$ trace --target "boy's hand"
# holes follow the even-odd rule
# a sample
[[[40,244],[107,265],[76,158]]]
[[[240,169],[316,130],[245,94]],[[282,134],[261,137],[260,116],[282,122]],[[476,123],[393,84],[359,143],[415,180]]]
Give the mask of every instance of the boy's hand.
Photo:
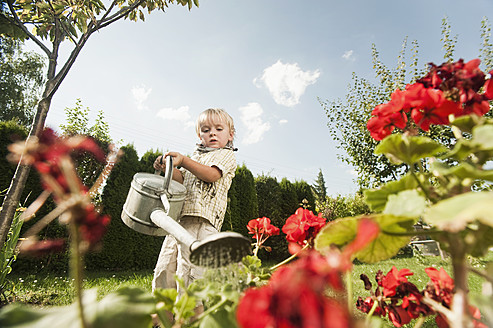
[[[164,171],[166,166],[165,164],[164,157],[165,156],[158,156],[155,161],[153,165],[153,166],[155,170]]]
[[[177,152],[169,152],[164,155],[160,156],[157,157],[153,165],[153,166],[155,170],[165,171],[166,167],[165,160],[166,157],[171,156],[173,161],[173,165],[174,167],[179,166],[182,164],[184,156],[181,154]]]
[[[172,158],[173,165],[174,167],[181,166],[183,161],[184,157],[181,153],[175,152],[169,152],[164,155],[166,159],[166,157],[171,156]]]

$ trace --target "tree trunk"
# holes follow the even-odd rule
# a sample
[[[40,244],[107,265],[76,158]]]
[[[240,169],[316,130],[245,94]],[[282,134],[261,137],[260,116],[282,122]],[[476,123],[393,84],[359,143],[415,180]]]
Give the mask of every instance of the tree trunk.
[[[30,170],[30,166],[22,165],[19,160],[15,173],[3,202],[0,212],[0,246],[4,245],[17,207],[27,179]],[[43,98],[38,104],[37,113],[34,119],[32,128],[26,141],[30,138],[34,136],[38,137],[43,130],[46,118],[51,102],[51,97],[49,98]],[[51,89],[51,83],[47,82],[44,94],[48,94]]]

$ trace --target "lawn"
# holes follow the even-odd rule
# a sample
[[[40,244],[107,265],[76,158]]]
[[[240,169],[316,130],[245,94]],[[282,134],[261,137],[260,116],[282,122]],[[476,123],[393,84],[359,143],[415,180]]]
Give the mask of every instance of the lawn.
[[[14,283],[14,302],[31,304],[42,307],[49,306],[71,304],[74,296],[71,285],[71,280],[67,274],[31,273],[14,272],[9,275],[9,279]],[[428,267],[443,268],[452,276],[450,264],[437,256],[415,256],[413,257],[396,258],[373,264],[358,263],[353,266],[352,277],[353,300],[356,301],[358,296],[364,297],[371,295],[364,289],[364,285],[359,276],[363,273],[367,275],[375,286],[374,277],[378,270],[387,273],[394,265],[399,269],[408,268],[415,274],[407,278],[422,291],[429,279],[424,270]],[[151,290],[152,270],[133,272],[126,271],[120,272],[87,272],[84,281],[84,288],[97,288],[99,296],[101,297],[123,286],[137,286],[149,291]],[[481,293],[482,280],[472,273],[469,280],[470,293],[475,294]],[[483,270],[487,262],[493,260],[493,251],[486,257],[480,260],[476,259],[470,259],[471,266]],[[434,320],[427,320],[422,327],[435,327]],[[355,309],[357,315],[364,315]]]

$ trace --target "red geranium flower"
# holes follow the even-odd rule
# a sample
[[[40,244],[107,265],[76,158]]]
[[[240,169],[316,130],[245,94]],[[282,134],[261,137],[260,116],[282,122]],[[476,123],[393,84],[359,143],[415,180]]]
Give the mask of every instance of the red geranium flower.
[[[489,71],[490,77],[485,83],[484,88],[484,94],[488,101],[493,99],[493,70]]]
[[[66,243],[64,239],[39,240],[31,238],[21,242],[19,247],[22,254],[31,256],[36,257],[41,257],[53,253],[58,253],[64,251],[66,248]]]
[[[403,325],[407,324],[413,319],[409,314],[403,307],[399,306],[393,306],[391,305],[387,307],[387,310],[389,318],[394,325],[396,327],[400,327]]]
[[[280,234],[280,229],[271,224],[271,220],[265,216],[261,218],[253,219],[248,222],[247,229],[249,230],[248,234],[253,234],[252,238],[259,240],[261,239],[262,235],[267,237]]]
[[[252,238],[257,239],[256,246],[254,251],[254,255],[256,256],[260,248],[264,248],[270,251],[270,248],[262,246],[267,239],[271,236],[275,235],[279,235],[280,229],[271,224],[270,218],[265,217],[254,219],[249,221],[247,225],[247,229],[249,230],[248,234],[253,234]]]
[[[326,219],[322,217],[320,212],[317,217],[313,212],[306,209],[298,208],[295,213],[287,219],[285,224],[282,228],[282,230],[287,236],[288,241],[297,243],[303,246],[308,243],[308,244],[312,244],[314,238],[321,229],[326,223]]]
[[[318,253],[312,251],[297,261],[275,271],[267,285],[260,288],[246,290],[245,294],[240,300],[237,311],[237,319],[240,327],[245,328],[270,327],[291,328],[328,327],[338,327],[342,328],[349,327],[351,320],[346,308],[336,300],[325,295],[326,289],[331,286],[332,278],[329,277],[331,273],[335,273],[336,270],[330,268],[326,259]]]
[[[448,124],[450,115],[459,116],[473,114],[481,116],[487,113],[490,107],[488,101],[493,99],[493,88],[491,78],[487,80],[485,75],[479,68],[480,59],[471,60],[465,64],[462,59],[454,63],[447,63],[437,66],[431,63],[429,73],[424,77],[418,80],[414,84],[408,85],[404,91],[397,90],[392,94],[389,102],[376,106],[372,113],[373,117],[368,120],[367,127],[372,137],[376,140],[381,140],[392,133],[396,128],[405,129],[407,122],[407,114],[411,109],[411,118],[421,129],[428,131],[431,124],[441,125]],[[484,86],[484,94],[478,93]]]
[[[103,215],[96,211],[95,207],[91,202],[87,187],[83,185],[76,172],[71,156],[74,151],[86,151],[92,154],[97,160],[104,161],[105,155],[92,138],[81,136],[65,138],[58,137],[50,128],[44,130],[39,138],[33,138],[25,142],[10,145],[11,154],[10,159],[16,162],[22,158],[23,164],[32,165],[37,169],[41,176],[44,189],[52,194],[58,206],[54,211],[58,211],[57,215],[47,214],[50,219],[60,216],[60,222],[67,224],[75,224],[81,236],[83,249],[90,248],[100,241],[105,232],[110,220],[109,216]],[[29,231],[27,233],[29,242],[22,248],[35,250],[60,249],[61,243],[57,241],[37,241],[34,236],[36,233]],[[41,196],[38,200],[40,204],[33,203],[37,209],[46,200],[47,196]],[[108,163],[104,173],[108,175],[114,163]],[[97,188],[97,184],[92,188]],[[60,207],[65,210],[60,211]],[[46,224],[51,220],[46,220]]]
[[[443,302],[444,305],[450,306],[452,302],[453,294],[454,287],[455,285],[454,281],[442,267],[440,270],[431,267],[424,270],[431,279],[432,288],[428,290],[428,296],[435,300],[439,302]]]
[[[391,270],[379,281],[379,285],[383,287],[383,296],[387,297],[395,295],[397,287],[402,283],[408,281],[406,277],[413,274],[410,270],[405,268],[400,270],[399,271],[394,265]]]

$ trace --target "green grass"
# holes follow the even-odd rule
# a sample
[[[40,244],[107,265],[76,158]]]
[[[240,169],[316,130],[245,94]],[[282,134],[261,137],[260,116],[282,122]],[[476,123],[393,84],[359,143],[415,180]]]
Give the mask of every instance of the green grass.
[[[48,306],[67,305],[72,303],[75,295],[73,290],[72,279],[66,274],[57,274],[47,273],[33,274],[34,273],[25,274],[12,272],[8,277],[14,284],[14,293],[10,296],[10,300],[15,302],[40,306]],[[85,289],[96,288],[98,291],[98,296],[102,297],[124,286],[137,286],[151,292],[152,270],[147,271],[137,272],[121,271],[123,272],[87,272],[83,281],[83,285]]]
[[[15,285],[14,294],[10,301],[44,307],[45,306],[66,305],[72,303],[74,296],[71,280],[67,275],[40,274],[24,274],[20,272],[13,272],[8,277]],[[428,267],[443,268],[452,276],[452,272],[449,261],[443,261],[439,256],[416,256],[407,258],[397,258],[379,262],[374,264],[355,264],[352,273],[353,305],[356,301],[358,296],[365,298],[371,294],[364,289],[364,285],[359,276],[363,273],[369,277],[374,289],[376,285],[374,278],[379,269],[385,274],[394,266],[398,269],[408,268],[415,274],[407,278],[422,291],[429,279],[424,270]],[[84,281],[84,289],[97,288],[99,298],[123,286],[137,286],[149,291],[151,290],[152,270],[147,271],[135,272],[124,271],[120,272],[87,272]],[[481,294],[482,279],[472,273],[469,278],[469,286],[471,294]],[[470,259],[470,265],[478,269],[483,269],[488,261],[493,261],[493,251],[488,256],[481,260],[475,259]],[[422,327],[435,327],[434,319],[428,319]],[[355,315],[363,317],[364,315],[354,307]],[[414,327],[412,323],[403,327]]]

